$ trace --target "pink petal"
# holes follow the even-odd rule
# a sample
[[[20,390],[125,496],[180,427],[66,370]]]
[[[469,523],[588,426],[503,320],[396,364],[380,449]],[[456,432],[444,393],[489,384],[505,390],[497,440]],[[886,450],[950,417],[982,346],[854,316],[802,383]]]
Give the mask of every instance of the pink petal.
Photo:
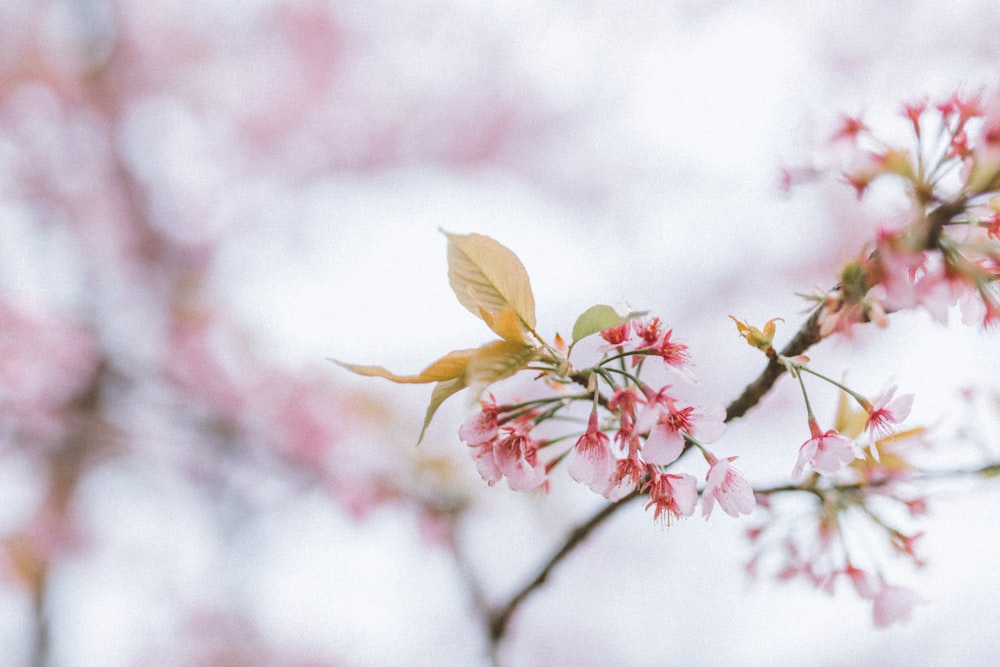
[[[800,449],[797,461],[794,467],[791,475],[793,480],[797,481],[801,479],[806,465],[812,461],[818,448],[819,444],[817,439],[813,438],[805,442]]]
[[[703,444],[713,443],[723,436],[726,430],[725,420],[726,416],[725,407],[720,404],[712,404],[704,406],[699,406],[695,412],[697,418],[692,425],[692,436]]]
[[[641,450],[643,459],[649,463],[660,465],[667,465],[676,461],[684,450],[684,439],[679,433],[665,425],[656,425],[643,445]]]
[[[679,475],[670,475],[674,499],[679,512],[683,516],[688,517],[693,514],[697,500],[697,481],[694,476],[687,474],[681,474]]]

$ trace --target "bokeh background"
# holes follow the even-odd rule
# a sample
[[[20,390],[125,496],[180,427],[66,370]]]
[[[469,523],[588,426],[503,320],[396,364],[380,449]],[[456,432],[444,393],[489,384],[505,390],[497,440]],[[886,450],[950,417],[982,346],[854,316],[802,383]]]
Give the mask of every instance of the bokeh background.
[[[1000,11],[991,0],[862,2],[345,0],[3,0],[0,4],[0,665],[487,665],[487,644],[475,601],[500,602],[525,580],[567,531],[602,502],[557,473],[547,497],[486,488],[455,432],[470,407],[455,399],[443,407],[420,448],[413,447],[430,389],[353,378],[324,359],[331,356],[412,373],[450,349],[477,346],[492,336],[455,301],[446,281],[444,230],[488,234],[518,252],[532,278],[542,334],[569,331],[577,314],[595,303],[627,304],[659,314],[691,348],[703,399],[728,403],[759,370],[760,358],[737,338],[728,314],[757,322],[783,316],[782,343],[804,318],[801,293],[833,283],[838,266],[905,203],[896,192],[877,190],[861,204],[836,178],[837,153],[827,142],[841,112],[888,119],[905,100],[995,88],[1000,64]],[[869,606],[845,589],[830,596],[801,584],[747,579],[746,520],[692,518],[663,531],[637,506],[621,511],[573,554],[516,617],[500,656],[507,665],[987,664],[995,654],[992,619],[1000,589],[995,560],[1000,492],[995,482],[941,483],[922,542],[929,564],[919,572],[886,570],[925,598],[911,623],[875,631]],[[937,323],[918,311],[894,316],[890,328],[827,341],[810,355],[819,366],[873,396],[895,382],[918,396],[911,422],[934,427],[942,467],[971,467],[1000,455],[996,402],[997,334]],[[785,481],[806,431],[800,397],[786,381],[716,446],[760,485]],[[834,170],[826,181],[782,192],[779,174],[785,166]],[[832,419],[836,397],[818,393],[816,410]]]

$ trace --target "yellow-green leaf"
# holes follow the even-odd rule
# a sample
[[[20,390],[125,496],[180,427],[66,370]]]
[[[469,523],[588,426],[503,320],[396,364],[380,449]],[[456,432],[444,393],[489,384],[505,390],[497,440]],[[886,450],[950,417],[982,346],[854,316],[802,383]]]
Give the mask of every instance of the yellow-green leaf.
[[[351,364],[334,359],[329,359],[334,363],[356,374],[369,377],[381,377],[397,383],[417,384],[422,383],[439,382],[462,377],[471,359],[478,350],[470,349],[453,351],[432,363],[418,374],[405,376],[395,374],[380,366]]]
[[[492,313],[484,308],[480,308],[480,316],[489,327],[502,338],[507,341],[524,345],[530,345],[521,319],[512,307],[507,307],[498,314]]]
[[[446,399],[465,388],[466,386],[463,378],[456,378],[449,380],[441,381],[436,384],[433,390],[430,402],[426,411],[424,422],[417,442],[418,446],[422,441],[426,431],[439,407]]]
[[[595,305],[588,309],[578,317],[573,328],[572,335],[573,343],[588,336],[618,325],[635,318],[645,315],[647,311],[631,312],[625,316],[619,315],[615,309],[608,305]]]
[[[472,390],[473,398],[477,398],[486,387],[517,372],[530,362],[537,352],[536,348],[508,341],[501,340],[489,343],[477,349],[469,361],[464,378],[466,383]]]
[[[534,299],[528,275],[523,265],[515,253],[490,237],[478,234],[461,235],[446,233],[448,244],[449,282],[460,303],[474,314],[480,316],[481,309],[499,316],[506,308],[511,308],[528,328],[533,329],[536,325]]]

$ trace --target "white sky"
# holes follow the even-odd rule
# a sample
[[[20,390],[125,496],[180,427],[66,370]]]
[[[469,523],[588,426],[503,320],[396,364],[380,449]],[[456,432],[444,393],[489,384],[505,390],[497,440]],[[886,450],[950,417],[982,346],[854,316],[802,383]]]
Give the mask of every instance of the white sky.
[[[276,181],[249,193],[274,220],[246,233],[223,254],[218,276],[250,328],[272,354],[291,364],[323,367],[328,356],[412,372],[448,350],[488,341],[490,332],[457,303],[447,284],[443,230],[489,234],[518,253],[531,275],[542,333],[568,332],[576,315],[594,303],[628,303],[662,316],[691,347],[705,396],[728,403],[755,374],[760,360],[735,336],[729,313],[755,321],[784,316],[780,341],[799,325],[803,303],[793,294],[830,283],[834,267],[856,248],[868,224],[847,191],[840,199],[812,189],[782,199],[775,188],[781,161],[807,159],[821,128],[841,111],[885,113],[918,96],[995,83],[997,9],[987,0],[956,2],[836,2],[468,2],[429,0],[417,3],[344,3],[339,11],[354,31],[372,41],[355,75],[370,92],[374,113],[384,113],[429,90],[467,87],[479,77],[498,83],[499,97],[529,95],[557,121],[537,142],[514,147],[501,163],[473,169],[414,161],[366,175],[335,175],[308,183]],[[846,590],[833,599],[800,584],[747,583],[742,571],[745,522],[719,514],[706,524],[698,516],[662,531],[639,506],[625,510],[577,551],[515,619],[509,642],[509,665],[982,664],[995,653],[991,624],[1000,584],[992,559],[999,491],[985,488],[941,502],[926,523],[928,568],[916,578],[900,567],[896,581],[913,584],[928,600],[910,624],[877,632],[868,606]],[[388,509],[357,525],[315,498],[273,509],[217,554],[191,498],[165,509],[156,485],[135,485],[125,470],[92,491],[95,516],[130,502],[120,521],[136,528],[131,541],[108,546],[101,561],[70,570],[60,609],[69,637],[63,665],[124,664],[143,649],[121,637],[171,635],[167,616],[135,618],[129,600],[158,593],[144,576],[169,562],[172,581],[196,585],[219,557],[232,559],[231,580],[218,583],[220,598],[238,594],[277,642],[328,649],[351,665],[473,665],[484,658],[461,586],[446,554],[420,540],[411,518]],[[996,388],[997,336],[938,327],[919,314],[895,318],[889,330],[825,344],[812,355],[823,369],[873,394],[896,382],[918,396],[912,421],[953,427],[955,388],[971,381]],[[482,521],[470,527],[466,546],[490,593],[504,598],[596,500],[560,479],[546,498],[485,489],[469,459],[465,467]],[[740,457],[741,468],[757,480],[782,480],[807,432],[799,400],[787,384],[769,400],[772,410],[734,424],[716,451]],[[429,390],[342,377],[343,385],[383,391],[418,431]],[[462,449],[455,435],[463,406],[448,404],[430,432]],[[178,537],[167,545],[141,528],[160,513]],[[109,601],[95,621],[90,600]],[[829,400],[815,408],[828,419],[835,409]],[[293,237],[282,223],[293,217],[299,222]]]

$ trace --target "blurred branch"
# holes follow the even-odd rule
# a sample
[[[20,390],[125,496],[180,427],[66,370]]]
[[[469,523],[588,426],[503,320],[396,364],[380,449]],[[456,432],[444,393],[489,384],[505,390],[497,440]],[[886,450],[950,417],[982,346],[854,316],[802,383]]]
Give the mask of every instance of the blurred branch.
[[[48,569],[47,567],[39,571],[32,595],[32,609],[34,623],[30,663],[31,667],[47,667],[49,663],[50,629],[46,607],[47,591]]]

